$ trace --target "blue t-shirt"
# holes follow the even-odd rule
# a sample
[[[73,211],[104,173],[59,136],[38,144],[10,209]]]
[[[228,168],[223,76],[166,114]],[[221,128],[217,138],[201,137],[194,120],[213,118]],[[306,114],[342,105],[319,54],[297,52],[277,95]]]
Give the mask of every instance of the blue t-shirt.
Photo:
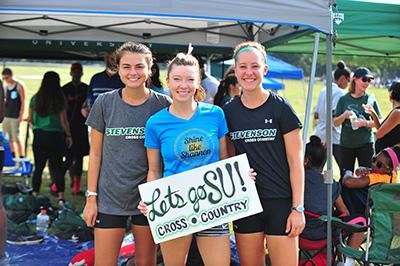
[[[91,79],[87,93],[87,98],[88,104],[91,108],[92,107],[95,101],[100,94],[117,89],[123,88],[125,86],[120,79],[118,73],[115,74],[111,76],[108,75],[106,70],[103,71],[94,75]]]
[[[224,114],[221,108],[210,104],[202,103],[198,103],[197,110],[189,120],[182,119],[171,114],[166,107],[154,115],[147,121],[145,129],[145,141],[144,146],[147,148],[160,149],[164,165],[164,177],[172,175],[215,162],[219,160],[219,139],[223,137],[228,131]]]

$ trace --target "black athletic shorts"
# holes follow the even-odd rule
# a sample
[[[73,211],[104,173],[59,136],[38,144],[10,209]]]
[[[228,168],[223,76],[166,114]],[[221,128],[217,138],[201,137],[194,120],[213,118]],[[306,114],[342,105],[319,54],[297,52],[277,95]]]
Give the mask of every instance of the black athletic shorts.
[[[98,213],[96,219],[94,227],[97,228],[126,228],[127,222],[127,221],[130,216],[111,215],[102,213]],[[139,225],[148,226],[148,222],[146,217],[144,215],[140,214],[141,215],[132,215],[131,218],[131,224],[134,225]]]
[[[242,234],[251,233],[264,232],[264,234],[269,235],[287,235],[286,231],[285,233],[286,227],[287,219],[291,212],[292,204],[292,199],[288,198],[280,198],[276,199],[260,199],[263,208],[263,212],[247,217],[237,220],[233,222],[233,228],[236,233],[244,233]]]

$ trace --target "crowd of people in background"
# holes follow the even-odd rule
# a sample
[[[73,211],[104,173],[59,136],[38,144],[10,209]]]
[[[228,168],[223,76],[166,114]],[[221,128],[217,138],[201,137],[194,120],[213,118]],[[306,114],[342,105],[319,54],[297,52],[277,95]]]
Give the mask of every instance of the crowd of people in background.
[[[51,190],[62,205],[65,200],[65,173],[69,172],[72,195],[83,195],[81,184],[84,156],[89,155],[88,181],[83,216],[88,226],[94,227],[95,243],[95,259],[105,265],[116,265],[128,218],[136,241],[136,265],[156,265],[156,249],[146,216],[147,208],[140,200],[138,185],[163,178],[236,155],[246,153],[253,172],[249,175],[254,179],[264,212],[232,222],[241,266],[265,265],[265,243],[272,265],[296,265],[298,260],[298,236],[316,239],[326,236],[326,227],[314,220],[305,217],[303,208],[323,215],[327,212],[325,187],[321,173],[326,161],[326,87],[321,90],[314,110],[315,134],[306,145],[304,157],[301,136],[302,123],[286,98],[262,88],[262,79],[268,71],[265,48],[257,42],[245,42],[238,45],[232,54],[235,63],[219,81],[207,73],[201,56],[179,53],[168,64],[166,83],[160,81],[160,71],[149,48],[141,43],[127,42],[112,53],[105,56],[106,69],[92,77],[89,86],[81,81],[84,71],[82,64],[74,62],[70,67],[71,81],[61,87],[59,75],[53,71],[46,72],[37,91],[29,101],[29,115],[26,119],[33,127],[33,152],[35,168],[32,179],[33,195],[37,196],[41,192],[42,174],[47,162],[52,180]],[[400,154],[400,109],[400,82],[393,82],[389,90],[389,99],[392,103],[392,110],[382,122],[380,107],[374,95],[368,93],[368,88],[375,78],[368,68],[361,66],[352,71],[340,60],[333,74],[331,115],[333,119],[332,134],[333,154],[340,171],[340,180],[333,185],[333,206],[339,213],[347,215],[365,214],[368,187],[377,183],[396,183],[398,179],[396,171]],[[201,258],[192,265],[230,265],[229,230],[227,223],[191,235],[164,242],[160,246],[165,265],[182,265],[193,258],[193,249],[198,249]],[[26,98],[25,85],[14,78],[12,70],[6,67],[2,73],[5,86],[0,95],[0,121],[4,114],[3,129],[10,142],[13,157],[26,157],[25,152],[20,140],[19,127],[23,117]],[[201,134],[204,146],[216,147],[206,159],[200,154],[183,162],[176,157],[177,138],[183,132]],[[234,133],[261,129],[274,129],[274,136],[253,141],[232,137]],[[113,128],[141,128],[134,138],[106,133]],[[0,260],[4,252],[5,218],[0,200]],[[359,247],[359,237],[354,236],[349,244],[355,247]],[[0,143],[0,162],[3,155]],[[349,258],[346,265],[353,265]]]

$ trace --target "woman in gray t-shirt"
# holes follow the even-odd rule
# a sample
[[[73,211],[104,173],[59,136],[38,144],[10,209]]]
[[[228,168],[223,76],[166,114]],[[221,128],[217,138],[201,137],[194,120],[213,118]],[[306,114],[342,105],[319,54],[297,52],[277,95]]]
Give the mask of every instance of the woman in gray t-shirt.
[[[87,199],[83,215],[87,225],[95,227],[95,260],[96,264],[100,262],[105,265],[117,265],[120,247],[124,236],[127,219],[132,217],[132,231],[135,237],[136,252],[136,263],[142,265],[156,265],[156,249],[147,220],[138,210],[139,196],[138,185],[146,181],[148,167],[144,142],[144,128],[148,118],[152,115],[168,105],[170,101],[169,97],[154,92],[145,86],[151,74],[152,54],[146,45],[127,42],[116,51],[116,60],[120,77],[125,86],[124,88],[105,93],[99,96],[92,107],[86,124],[91,127],[91,145],[89,162]]]

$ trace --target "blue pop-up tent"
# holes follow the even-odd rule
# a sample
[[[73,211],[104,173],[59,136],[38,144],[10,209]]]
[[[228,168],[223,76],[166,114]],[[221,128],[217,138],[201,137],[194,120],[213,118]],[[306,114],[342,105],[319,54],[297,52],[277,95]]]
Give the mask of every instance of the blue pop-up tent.
[[[263,79],[262,84],[264,89],[281,90],[285,88],[285,85],[282,83],[275,80],[271,78],[265,77],[263,77]]]
[[[263,79],[263,87],[275,90],[278,90],[286,88],[284,84],[273,79],[273,78],[288,79],[304,79],[304,74],[302,69],[294,66],[280,59],[270,55],[267,55],[268,73]],[[233,59],[211,64],[211,74],[216,77],[221,77],[222,79],[223,74],[230,65],[231,67],[234,63],[234,60]]]
[[[269,68],[266,77],[269,78],[292,79],[303,79],[304,77],[303,69],[299,68],[288,63],[280,59],[270,55],[267,55],[267,63]],[[211,64],[211,74],[217,77],[221,77],[228,67],[234,65],[234,59],[224,61]]]

